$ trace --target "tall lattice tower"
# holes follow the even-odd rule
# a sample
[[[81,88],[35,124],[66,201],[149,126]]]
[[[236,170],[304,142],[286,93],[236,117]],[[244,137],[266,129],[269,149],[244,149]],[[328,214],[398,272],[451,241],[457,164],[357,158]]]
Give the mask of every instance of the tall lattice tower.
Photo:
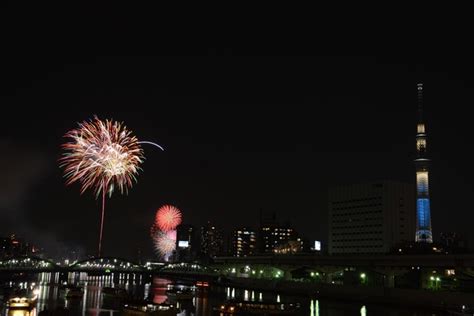
[[[423,117],[423,83],[417,84],[418,102],[418,112],[419,118],[417,126],[416,143],[416,151],[417,155],[415,160],[416,172],[416,187],[417,191],[416,208],[417,213],[416,220],[416,232],[415,241],[421,243],[433,243],[432,233],[430,208],[429,189],[429,165],[430,161],[427,157],[427,138],[426,129]]]

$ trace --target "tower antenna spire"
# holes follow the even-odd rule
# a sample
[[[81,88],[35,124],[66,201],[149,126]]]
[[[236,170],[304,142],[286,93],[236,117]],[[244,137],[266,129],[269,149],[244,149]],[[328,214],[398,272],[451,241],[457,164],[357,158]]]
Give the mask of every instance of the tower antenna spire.
[[[424,119],[423,118],[423,83],[418,83],[417,86],[418,105],[418,111],[419,119],[419,123],[423,123]]]
[[[419,121],[417,125],[416,143],[417,157],[415,160],[416,172],[416,178],[417,198],[416,206],[417,210],[416,215],[416,230],[415,241],[421,243],[432,243],[433,241],[431,223],[430,201],[429,192],[429,160],[427,157],[426,145],[427,147],[427,136],[423,119],[423,83],[417,83],[418,109]]]

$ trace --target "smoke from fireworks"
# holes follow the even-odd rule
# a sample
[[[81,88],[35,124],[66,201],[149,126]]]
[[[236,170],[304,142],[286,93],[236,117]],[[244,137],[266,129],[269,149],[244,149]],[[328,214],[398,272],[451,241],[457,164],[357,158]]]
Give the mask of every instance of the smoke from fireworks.
[[[181,223],[182,217],[181,213],[179,209],[171,205],[163,205],[157,212],[155,218],[155,224],[161,231],[166,232],[173,230]]]

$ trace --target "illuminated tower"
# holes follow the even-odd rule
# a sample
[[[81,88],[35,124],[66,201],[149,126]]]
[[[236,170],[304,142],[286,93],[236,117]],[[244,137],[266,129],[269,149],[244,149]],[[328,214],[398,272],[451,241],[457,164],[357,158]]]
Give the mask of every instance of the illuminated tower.
[[[416,205],[417,214],[416,219],[416,232],[415,241],[421,243],[433,243],[431,224],[429,189],[429,160],[426,155],[427,151],[427,138],[423,116],[423,84],[419,83],[417,86],[418,94],[418,104],[419,120],[417,125],[416,146],[417,156],[415,160],[416,172],[416,186],[417,190]]]

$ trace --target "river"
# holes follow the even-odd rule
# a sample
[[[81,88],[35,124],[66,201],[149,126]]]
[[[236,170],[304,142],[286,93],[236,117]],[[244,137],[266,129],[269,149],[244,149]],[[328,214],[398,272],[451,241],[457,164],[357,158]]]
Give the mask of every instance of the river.
[[[43,273],[30,275],[14,275],[1,277],[2,287],[17,287],[33,291],[37,289],[38,299],[35,307],[31,310],[8,310],[4,298],[2,302],[1,315],[10,316],[37,316],[39,312],[45,309],[57,309],[64,308],[68,310],[70,315],[119,315],[122,304],[118,301],[106,299],[103,288],[124,288],[134,299],[149,299],[156,303],[171,303],[178,307],[180,311],[177,315],[211,316],[213,307],[218,306],[229,299],[253,301],[292,303],[299,303],[301,307],[298,315],[321,316],[379,316],[383,315],[394,316],[440,316],[445,314],[429,310],[416,310],[394,306],[366,305],[356,302],[349,302],[321,299],[317,297],[305,297],[284,295],[272,292],[265,292],[218,286],[211,284],[207,287],[199,287],[192,299],[176,301],[166,295],[166,291],[170,286],[185,285],[195,285],[195,282],[165,279],[157,276],[145,278],[137,274],[112,274],[105,276],[92,276],[85,273],[70,273],[64,276],[57,273]],[[83,298],[65,299],[63,288],[66,285],[81,286],[84,290]]]

